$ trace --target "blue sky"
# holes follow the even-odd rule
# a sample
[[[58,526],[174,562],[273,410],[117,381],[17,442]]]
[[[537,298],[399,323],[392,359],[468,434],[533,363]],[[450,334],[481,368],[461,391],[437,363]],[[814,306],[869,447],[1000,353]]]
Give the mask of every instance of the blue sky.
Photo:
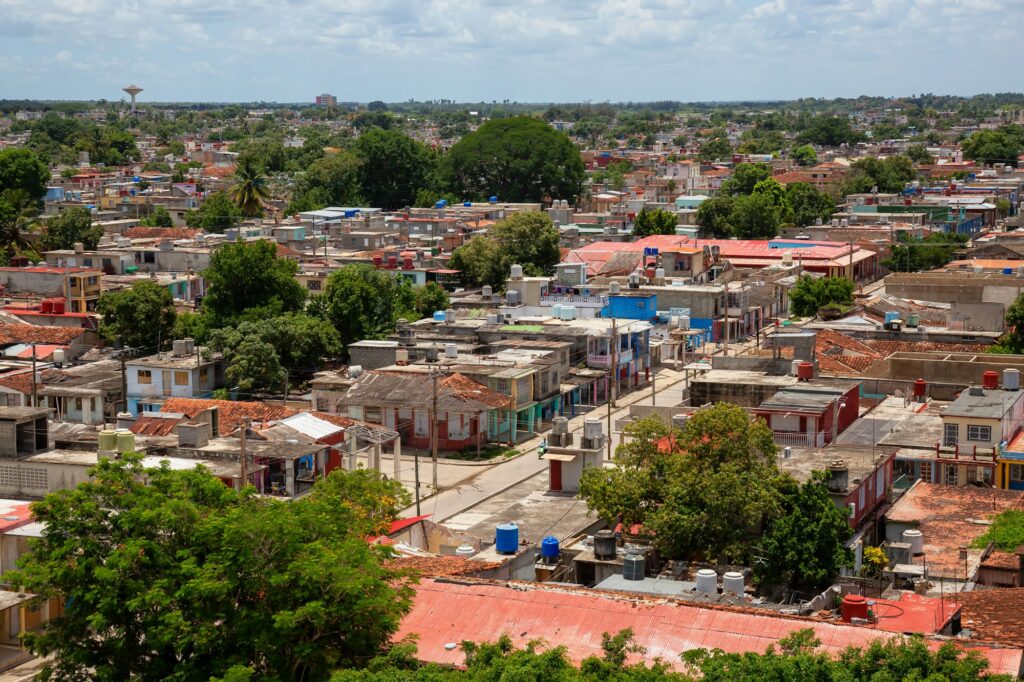
[[[871,95],[966,94],[1024,89],[1019,73],[1019,31],[1024,25],[1024,0],[169,0],[0,0],[0,98],[120,99],[120,88],[133,82],[144,88],[140,101],[311,101],[316,94],[329,91],[343,101],[426,99],[549,101],[738,100]]]

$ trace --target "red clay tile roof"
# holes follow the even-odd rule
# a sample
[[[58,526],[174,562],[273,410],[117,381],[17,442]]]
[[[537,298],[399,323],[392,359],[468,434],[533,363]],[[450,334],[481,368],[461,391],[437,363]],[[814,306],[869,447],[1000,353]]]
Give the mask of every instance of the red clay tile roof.
[[[388,561],[389,568],[400,569],[411,569],[423,576],[432,577],[470,575],[483,571],[495,569],[502,565],[498,562],[491,562],[456,556],[402,556]]]
[[[43,344],[66,345],[83,334],[86,330],[82,328],[44,326],[38,325],[0,322],[0,345],[10,345],[20,343],[38,343]]]
[[[0,386],[27,395],[31,395],[32,379],[32,374],[30,370],[28,371],[0,376]],[[39,371],[39,380],[37,384],[37,388],[41,387],[47,383],[54,381],[63,375],[61,371],[50,368],[46,368]]]
[[[219,435],[224,436],[232,433],[242,423],[242,419],[247,418],[257,423],[279,420],[300,412],[289,407],[252,401],[237,401],[170,397],[160,407],[162,412],[181,413],[190,418],[211,407],[218,407]]]
[[[165,228],[163,227],[150,227],[138,226],[129,229],[124,232],[124,236],[129,238],[148,239],[160,238],[163,239],[191,239],[202,230],[180,227]]]
[[[165,436],[170,435],[174,432],[174,428],[182,421],[176,418],[166,417],[160,417],[143,414],[140,414],[132,425],[130,430],[136,435],[159,436]]]
[[[963,607],[961,616],[963,627],[971,630],[976,633],[977,638],[1007,646],[1024,647],[1024,617],[1024,588],[1002,588],[1004,589],[980,590],[962,593],[958,596]]]

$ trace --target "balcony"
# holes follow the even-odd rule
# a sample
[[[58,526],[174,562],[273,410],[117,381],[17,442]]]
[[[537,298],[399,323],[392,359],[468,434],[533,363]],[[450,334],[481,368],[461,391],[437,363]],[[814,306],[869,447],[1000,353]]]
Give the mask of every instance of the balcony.
[[[779,446],[818,448],[825,446],[825,434],[823,431],[815,433],[793,432],[778,432],[773,432],[773,439],[775,444]]]
[[[587,360],[588,367],[603,369],[610,367],[612,354],[588,353]],[[625,349],[618,352],[618,364],[621,366],[631,362],[634,358],[633,349]]]
[[[573,305],[585,308],[603,308],[608,302],[607,297],[601,296],[590,296],[563,294],[550,294],[541,296],[540,303],[545,306],[554,305]]]

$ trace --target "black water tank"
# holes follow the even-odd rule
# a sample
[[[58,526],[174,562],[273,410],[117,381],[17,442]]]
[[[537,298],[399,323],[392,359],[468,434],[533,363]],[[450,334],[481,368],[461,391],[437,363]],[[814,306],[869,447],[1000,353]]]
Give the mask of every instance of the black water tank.
[[[594,537],[594,553],[596,558],[602,560],[614,559],[616,556],[616,539],[614,533],[610,530],[605,529],[597,532]]]
[[[631,581],[642,581],[645,577],[645,559],[643,555],[630,554],[624,555],[623,566],[623,579]]]

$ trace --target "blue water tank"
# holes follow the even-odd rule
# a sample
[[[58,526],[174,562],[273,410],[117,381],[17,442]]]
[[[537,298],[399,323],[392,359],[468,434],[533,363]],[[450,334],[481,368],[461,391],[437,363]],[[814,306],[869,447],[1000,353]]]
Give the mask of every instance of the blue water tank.
[[[443,310],[433,312],[433,321],[438,322],[444,322],[446,318],[445,310]]]
[[[1002,273],[1002,274],[1007,275],[1013,275],[1014,271],[1013,268],[1003,268]]]
[[[503,554],[514,554],[518,551],[519,541],[518,526],[512,523],[497,525],[495,533],[495,543],[497,552]]]
[[[899,313],[895,311],[890,311],[885,313],[884,322],[888,323],[899,319]]]
[[[497,195],[493,195],[489,197],[489,203],[493,203],[491,204],[497,203],[498,199]]]
[[[464,207],[472,207],[472,205],[473,205],[471,201],[465,201],[463,204]]]
[[[435,209],[439,209],[444,208],[445,204],[443,200],[436,202],[434,206]]]
[[[545,559],[554,559],[558,557],[560,552],[559,543],[558,539],[552,536],[548,536],[543,539],[541,545],[541,556]]]

